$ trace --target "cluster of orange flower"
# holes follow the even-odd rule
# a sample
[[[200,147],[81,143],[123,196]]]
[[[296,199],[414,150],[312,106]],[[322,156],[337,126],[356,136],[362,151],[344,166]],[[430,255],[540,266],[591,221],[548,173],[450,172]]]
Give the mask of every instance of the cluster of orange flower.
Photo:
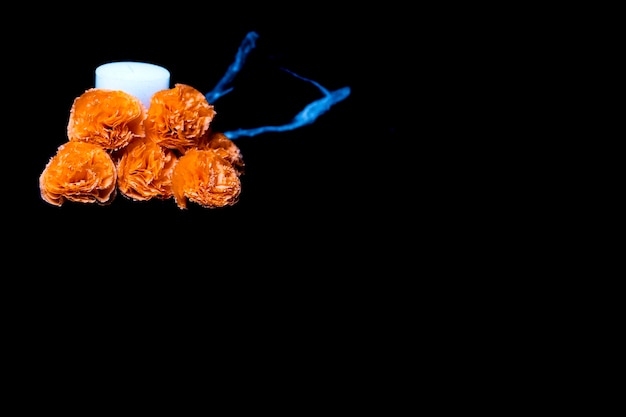
[[[75,99],[71,108],[67,132],[69,141],[60,145],[45,167],[39,178],[41,198],[50,204],[60,206],[66,201],[106,205],[112,202],[119,191],[123,196],[136,201],[146,201],[153,198],[168,199],[173,197],[178,207],[185,210],[188,200],[208,208],[221,207],[236,204],[241,192],[240,176],[244,173],[244,162],[239,148],[222,133],[213,131],[210,125],[217,112],[201,92],[186,84],[176,84],[173,88],[156,92],[151,99],[150,105],[147,110],[139,99],[123,91],[91,88]]]

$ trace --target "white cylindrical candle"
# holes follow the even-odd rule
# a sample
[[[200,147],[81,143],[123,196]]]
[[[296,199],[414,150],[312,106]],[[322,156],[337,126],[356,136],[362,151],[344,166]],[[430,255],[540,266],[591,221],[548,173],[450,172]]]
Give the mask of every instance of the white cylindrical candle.
[[[147,63],[127,61],[104,64],[98,67],[95,72],[95,88],[115,90],[121,90],[137,97],[148,109],[152,95],[158,91],[169,89],[170,79],[170,74],[168,70],[160,66]]]

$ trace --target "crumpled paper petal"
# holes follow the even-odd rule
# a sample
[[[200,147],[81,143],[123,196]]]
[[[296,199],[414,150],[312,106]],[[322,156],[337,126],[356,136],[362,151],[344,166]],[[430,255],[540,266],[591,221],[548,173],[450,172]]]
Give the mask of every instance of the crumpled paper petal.
[[[240,148],[222,132],[215,132],[210,129],[207,132],[199,142],[196,148],[202,150],[211,149],[215,150],[218,154],[220,156],[230,163],[237,171],[240,176],[244,173],[245,164],[243,158]]]
[[[116,195],[116,183],[117,175],[114,161],[106,150],[96,144],[77,141],[79,142],[67,142],[59,146],[55,155],[50,159],[39,178],[40,193],[43,200],[55,206],[60,206],[66,201],[85,203],[96,203],[103,205],[111,203]]]
[[[201,150],[197,149],[190,149],[186,154],[180,157],[174,169],[172,177],[172,189],[175,200],[179,208],[183,209],[187,208],[187,199],[206,208],[215,208],[233,205],[237,202],[241,192],[241,182],[237,170],[214,149]]]
[[[114,151],[127,146],[133,139],[146,136],[143,122],[146,116],[146,110],[139,99],[123,91],[91,88],[75,99],[70,110],[70,116],[67,130],[69,141],[81,141],[96,144],[105,149]]]
[[[125,196],[135,201],[145,201],[153,198],[166,199],[172,197],[171,184],[171,177],[173,169],[177,161],[177,157],[172,150],[162,147],[147,138],[141,138],[132,142],[121,151],[117,167],[118,178],[117,182],[119,191]]]
[[[182,155],[187,149],[196,147],[199,140],[207,131],[216,113],[213,105],[209,104],[205,96],[198,90],[188,85],[177,83],[173,88],[159,91],[152,96],[144,124],[147,136],[156,143],[166,148],[178,150]]]

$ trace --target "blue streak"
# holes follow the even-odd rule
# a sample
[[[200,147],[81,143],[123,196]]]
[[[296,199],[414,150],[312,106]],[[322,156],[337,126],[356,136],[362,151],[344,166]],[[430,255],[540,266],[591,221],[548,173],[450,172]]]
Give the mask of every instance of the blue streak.
[[[298,78],[311,83],[317,87],[325,96],[310,103],[301,111],[295,115],[291,122],[283,125],[275,126],[269,126],[247,129],[241,129],[225,132],[223,133],[231,140],[244,136],[254,136],[266,132],[280,132],[295,129],[299,127],[313,123],[318,117],[330,109],[331,106],[343,100],[348,97],[351,91],[349,87],[344,87],[334,91],[329,91],[317,82],[303,77],[293,72],[283,68],[283,70]],[[238,50],[235,60],[229,67],[226,73],[214,89],[205,95],[209,103],[213,103],[220,97],[230,92],[232,88],[228,88],[229,84],[233,81],[236,75],[241,69],[249,53],[255,46],[255,42],[258,37],[257,32],[249,32],[244,39]]]
[[[334,91],[329,91],[314,81],[310,80],[288,71],[295,76],[311,83],[315,85],[324,93],[324,97],[310,103],[293,118],[291,122],[283,125],[275,126],[269,126],[247,129],[241,129],[225,132],[224,133],[229,139],[233,140],[243,136],[254,136],[266,132],[280,132],[295,129],[299,127],[313,123],[319,116],[329,110],[331,106],[341,101],[350,95],[350,87],[344,87]]]
[[[248,55],[255,46],[255,42],[259,35],[255,32],[249,32],[241,43],[234,61],[227,70],[225,74],[215,87],[209,92],[205,96],[208,102],[212,104],[220,97],[230,92],[234,88],[232,87],[228,88],[229,85],[243,66]]]

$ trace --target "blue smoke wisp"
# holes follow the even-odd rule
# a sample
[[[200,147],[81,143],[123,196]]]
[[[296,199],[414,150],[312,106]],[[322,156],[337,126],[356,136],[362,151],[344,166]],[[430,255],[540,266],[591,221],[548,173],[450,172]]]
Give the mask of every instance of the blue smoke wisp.
[[[228,87],[242,67],[249,53],[255,46],[255,42],[258,37],[257,32],[249,32],[245,37],[240,46],[234,61],[227,70],[225,74],[212,91],[208,92],[205,96],[208,102],[211,103],[215,102],[218,98],[226,94],[231,91],[233,87]]]
[[[313,123],[319,116],[329,110],[331,106],[345,99],[350,93],[350,87],[344,87],[334,91],[329,91],[318,83],[312,80],[305,78],[286,69],[282,69],[296,77],[313,84],[324,94],[324,97],[310,103],[293,118],[291,122],[283,125],[275,126],[269,126],[247,129],[238,129],[233,131],[223,132],[231,140],[244,136],[254,136],[266,132],[280,132],[295,129],[299,127]],[[207,100],[211,103],[215,102],[218,98],[226,94],[233,89],[228,87],[242,67],[247,56],[255,45],[255,41],[259,35],[254,32],[249,32],[240,46],[234,62],[229,67],[226,73],[213,90],[206,94]]]

